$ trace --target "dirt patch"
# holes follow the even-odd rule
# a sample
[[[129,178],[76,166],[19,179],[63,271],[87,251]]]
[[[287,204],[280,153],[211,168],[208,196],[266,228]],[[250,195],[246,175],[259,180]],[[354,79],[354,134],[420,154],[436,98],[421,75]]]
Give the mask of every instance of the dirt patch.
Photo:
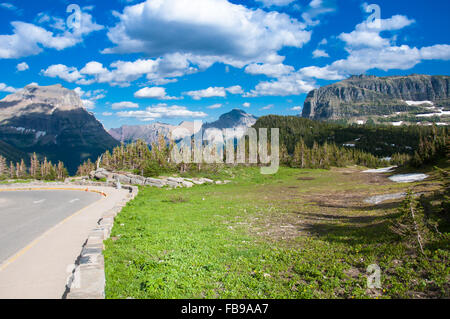
[[[315,180],[315,178],[311,177],[301,177],[297,178],[297,180],[302,181],[308,181]]]

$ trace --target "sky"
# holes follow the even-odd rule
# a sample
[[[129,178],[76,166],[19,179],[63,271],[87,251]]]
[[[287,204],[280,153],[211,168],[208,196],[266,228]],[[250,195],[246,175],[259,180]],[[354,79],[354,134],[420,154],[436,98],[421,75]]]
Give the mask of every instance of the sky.
[[[367,2],[358,0],[253,0],[249,1],[219,0],[123,0],[96,1],[92,0],[52,0],[28,1],[0,0],[0,99],[31,83],[42,85],[60,84],[77,92],[88,110],[108,128],[157,122],[176,124],[184,120],[213,121],[223,114],[237,107],[257,116],[272,114],[300,115],[305,97],[313,89],[359,74],[383,76],[413,74],[450,75],[450,1],[375,0]]]

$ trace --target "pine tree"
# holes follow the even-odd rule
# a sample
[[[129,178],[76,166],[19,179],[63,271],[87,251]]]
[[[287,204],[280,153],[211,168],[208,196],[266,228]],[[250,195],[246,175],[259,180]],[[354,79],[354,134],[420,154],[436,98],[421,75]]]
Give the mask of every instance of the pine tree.
[[[6,159],[0,155],[0,178],[3,178],[7,176],[9,172],[8,173],[8,168],[6,163]]]

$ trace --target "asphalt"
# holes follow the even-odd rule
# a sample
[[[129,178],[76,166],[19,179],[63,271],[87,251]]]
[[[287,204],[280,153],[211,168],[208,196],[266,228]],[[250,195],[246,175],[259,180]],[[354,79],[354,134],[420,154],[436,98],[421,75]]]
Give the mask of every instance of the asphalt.
[[[56,190],[35,190],[27,191],[0,192],[0,264],[1,264],[41,235],[68,217],[87,206],[101,199],[102,195],[95,193],[78,191]]]
[[[130,198],[128,190],[96,186],[87,187],[69,184],[51,186],[45,184],[41,185],[0,185],[0,250],[1,254],[0,269],[0,299],[61,299],[67,291],[66,285],[71,277],[74,266],[80,255],[83,246],[94,229],[98,228],[100,219],[116,210],[122,204]],[[81,282],[92,280],[88,277],[81,278]]]

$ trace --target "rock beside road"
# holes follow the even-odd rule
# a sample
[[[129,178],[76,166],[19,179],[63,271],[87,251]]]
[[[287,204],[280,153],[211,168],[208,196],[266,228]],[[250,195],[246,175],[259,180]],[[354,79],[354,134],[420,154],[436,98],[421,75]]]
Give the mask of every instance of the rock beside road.
[[[211,184],[221,185],[230,183],[230,180],[219,181],[221,180],[216,181],[206,178],[191,178],[173,177],[149,178],[125,172],[111,172],[103,168],[99,168],[88,175],[91,180],[99,180],[106,179],[107,182],[115,185],[119,182],[124,185],[137,185],[155,187],[161,188],[165,187],[174,188],[190,188],[196,186],[196,185]]]

